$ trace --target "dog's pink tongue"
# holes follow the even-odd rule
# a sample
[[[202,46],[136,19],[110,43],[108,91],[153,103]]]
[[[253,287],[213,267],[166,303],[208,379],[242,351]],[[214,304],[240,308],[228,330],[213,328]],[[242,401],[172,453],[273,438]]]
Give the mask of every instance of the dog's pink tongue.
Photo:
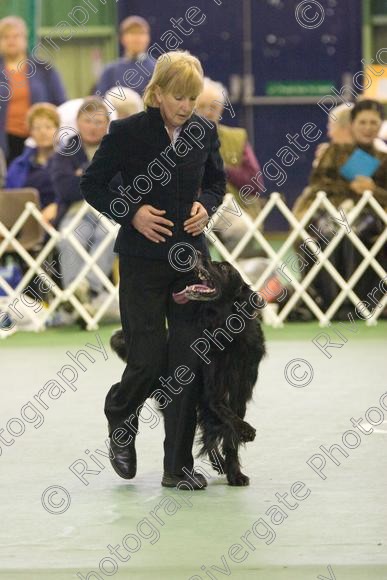
[[[203,284],[195,284],[187,286],[181,291],[176,293],[172,293],[173,299],[179,304],[184,304],[188,302],[189,302],[189,298],[187,298],[186,294],[187,290],[195,291],[199,292],[204,290],[204,291],[208,290],[208,286],[207,286]]]
[[[186,288],[181,291],[172,293],[172,296],[175,302],[179,304],[184,304],[188,302],[189,302],[189,300],[186,296],[185,294],[186,292]]]

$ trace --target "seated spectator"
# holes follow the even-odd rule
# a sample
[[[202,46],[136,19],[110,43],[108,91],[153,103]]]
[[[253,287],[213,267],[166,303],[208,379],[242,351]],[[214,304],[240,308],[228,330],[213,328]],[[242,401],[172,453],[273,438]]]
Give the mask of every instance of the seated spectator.
[[[61,127],[65,128],[72,128],[77,130],[77,116],[80,108],[83,104],[85,98],[77,98],[68,100],[63,103],[58,107],[58,111],[60,118],[61,124],[60,122]]]
[[[232,127],[218,123],[223,113],[225,100],[227,93],[226,89],[219,83],[208,78],[204,78],[204,88],[197,101],[196,109],[198,114],[217,124],[218,133],[221,146],[220,152],[224,162],[227,179],[227,192],[232,193],[239,203],[243,204],[243,209],[249,213],[253,218],[257,216],[261,207],[257,197],[253,196],[250,203],[242,203],[238,194],[241,187],[246,184],[250,183],[251,178],[255,176],[260,170],[260,165],[248,140],[247,132],[244,128],[236,127]],[[259,189],[263,189],[263,180],[260,176],[260,185]]]
[[[317,147],[315,153],[315,157],[313,163],[313,168],[317,167],[326,151],[331,144],[344,145],[354,144],[354,141],[352,128],[351,111],[354,105],[342,104],[332,109],[327,126],[327,134],[329,142],[320,143]],[[313,195],[309,184],[297,199],[293,207],[293,213],[300,219],[304,212],[304,206]],[[378,135],[373,141],[374,148],[379,151],[387,153],[387,146]]]
[[[350,112],[353,105],[347,106],[347,104],[342,104],[332,109],[328,118],[327,129],[327,135],[329,142],[320,143],[316,148],[315,153],[315,158],[313,163],[313,167],[317,167],[318,164],[329,145],[333,143],[338,144],[351,144],[353,140],[351,128],[351,123]]]
[[[52,161],[54,152],[54,137],[60,125],[59,115],[55,106],[49,103],[37,103],[30,108],[27,117],[27,124],[29,132],[35,143],[35,147],[25,147],[23,154],[13,160],[9,167],[6,183],[6,188],[18,188],[29,187],[36,188],[39,192],[40,202],[43,218],[48,222],[54,221],[57,213],[57,208],[52,177]]]
[[[108,109],[110,121],[129,116],[143,110],[143,102],[138,93],[126,87],[120,87],[114,86],[107,91],[104,97],[104,101]],[[73,128],[77,131],[77,116],[80,108],[84,102],[84,98],[75,98],[67,101],[57,108],[60,116],[61,123],[61,127],[65,128]]]
[[[116,86],[118,81],[123,86],[130,87],[141,95],[153,72],[155,64],[155,60],[148,55],[146,53],[150,43],[150,27],[148,23],[144,18],[137,16],[130,16],[122,21],[120,25],[120,41],[124,51],[125,56],[107,65],[103,71],[101,77],[96,86],[96,94],[103,95],[111,86]],[[141,69],[135,62],[141,60]],[[150,74],[145,73],[145,69]]]
[[[64,232],[84,202],[79,189],[80,177],[90,162],[108,128],[109,118],[108,111],[102,100],[96,97],[87,97],[78,111],[77,121],[79,135],[70,137],[69,143],[64,145],[64,151],[55,154],[52,165],[58,211],[58,220],[60,232]],[[74,230],[75,237],[90,255],[94,254],[106,236],[107,230],[93,213],[88,211]],[[61,265],[63,287],[67,288],[76,277],[84,265],[83,259],[77,252],[68,239],[63,238],[58,245],[61,255],[60,261]],[[89,271],[85,280],[79,288],[79,295],[84,302],[88,302],[103,291],[103,284],[93,271]],[[107,247],[97,262],[102,271],[108,276],[111,272],[114,256],[113,252],[114,240]]]
[[[15,16],[9,16],[0,20],[0,69],[3,73],[4,80],[0,84],[1,105],[0,110],[0,147],[5,151],[8,163],[21,154],[24,147],[24,142],[28,135],[28,127],[26,121],[26,115],[31,105],[40,102],[48,102],[58,106],[66,100],[65,91],[61,80],[56,70],[52,67],[47,69],[45,64],[40,64],[34,60],[36,70],[32,75],[26,62],[29,56],[27,52],[27,28],[24,20]],[[23,62],[24,66],[18,66]]]
[[[115,86],[105,93],[105,102],[108,101],[115,108],[111,115],[111,120],[124,118],[140,112],[144,110],[143,99],[134,91],[126,87],[122,87],[121,90],[124,94],[124,100],[120,95],[118,97],[117,86]],[[113,112],[116,115],[113,117]]]
[[[365,190],[371,190],[376,200],[387,210],[387,154],[376,149],[374,141],[378,134],[383,118],[383,107],[375,100],[361,100],[351,110],[351,118],[352,144],[331,144],[325,151],[318,165],[312,172],[308,189],[296,201],[293,211],[298,219],[302,217],[315,198],[317,192],[324,191],[333,205],[347,212],[360,198]],[[358,147],[381,161],[372,178],[359,175],[350,182],[340,175],[340,168]],[[348,280],[363,258],[348,238],[344,238],[331,255],[330,260],[344,279]],[[351,228],[369,249],[384,228],[382,221],[367,205]],[[314,280],[313,284],[314,288],[322,298],[325,309],[329,307],[339,292],[339,287],[323,268]],[[355,287],[355,291],[361,300],[367,300],[367,294],[377,285],[379,278],[373,269],[368,267]],[[331,240],[334,235],[327,214],[324,210],[320,210],[311,218],[316,228],[320,228],[326,238]],[[376,259],[386,267],[386,247],[380,251]],[[342,317],[346,317],[348,305],[343,307]],[[320,245],[324,245],[321,239],[316,239]],[[302,274],[307,274],[307,267]],[[311,260],[305,256],[310,265]]]
[[[217,124],[217,128],[220,142],[220,153],[224,161],[227,178],[226,193],[232,193],[236,201],[240,205],[242,210],[248,213],[253,220],[260,213],[261,205],[258,194],[264,189],[262,176],[258,179],[257,195],[253,194],[251,199],[240,200],[239,191],[246,184],[251,184],[251,180],[260,170],[260,165],[248,140],[247,132],[244,128],[228,126],[218,123],[223,113],[227,92],[223,85],[208,78],[204,78],[204,88],[197,101],[196,110],[198,114]],[[219,226],[219,237],[231,245],[235,244],[244,234],[246,230],[245,223],[236,216],[230,216],[231,226]],[[242,255],[246,258],[246,253],[256,255],[257,251],[255,240],[252,240]]]
[[[327,135],[329,139],[329,142],[321,143],[317,146],[315,153],[315,158],[312,166],[316,168],[329,144],[349,144],[353,143],[353,139],[351,123],[351,110],[354,105],[352,104],[349,105],[344,103],[334,108],[330,113],[327,126]],[[375,148],[383,152],[387,152],[387,146],[383,140],[378,135],[374,140],[374,144]]]
[[[6,163],[4,154],[2,149],[0,147],[0,188],[3,188],[5,183],[7,170],[6,169]]]

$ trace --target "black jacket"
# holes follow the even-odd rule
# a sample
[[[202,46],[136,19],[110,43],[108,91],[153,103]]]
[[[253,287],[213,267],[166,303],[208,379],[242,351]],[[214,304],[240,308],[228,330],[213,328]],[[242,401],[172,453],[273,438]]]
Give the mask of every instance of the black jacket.
[[[184,232],[183,222],[190,217],[190,211],[194,201],[200,201],[211,216],[222,202],[225,190],[226,181],[223,163],[219,153],[219,142],[216,128],[197,115],[193,115],[184,125],[173,150],[159,108],[148,107],[147,111],[111,123],[109,133],[105,135],[90,165],[81,178],[81,193],[89,204],[121,225],[114,249],[117,253],[159,259],[168,259],[168,252],[174,244],[185,242],[208,255],[208,250],[205,235],[193,236]],[[132,226],[131,222],[136,212],[144,204],[149,204],[157,208],[166,210],[165,217],[173,222],[172,236],[165,236],[168,240],[158,244],[149,240]],[[117,172],[121,173],[123,186],[119,194],[108,185]]]

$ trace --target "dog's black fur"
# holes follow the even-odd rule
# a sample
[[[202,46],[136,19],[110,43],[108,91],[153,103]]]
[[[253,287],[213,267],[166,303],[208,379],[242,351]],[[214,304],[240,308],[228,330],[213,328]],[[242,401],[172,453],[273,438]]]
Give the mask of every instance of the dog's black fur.
[[[238,451],[240,445],[255,438],[255,429],[244,420],[247,402],[252,398],[253,390],[257,380],[259,364],[265,353],[265,341],[259,320],[260,316],[259,310],[264,305],[256,293],[245,283],[237,270],[227,262],[213,262],[200,256],[192,274],[201,284],[187,287],[176,295],[186,299],[199,301],[197,322],[198,328],[198,338],[205,338],[211,346],[206,355],[211,362],[202,364],[203,391],[198,406],[198,424],[201,429],[201,444],[200,455],[208,454],[215,468],[214,454],[219,459],[218,446],[222,447],[221,469],[225,472],[230,485],[249,485],[249,478],[241,472]],[[121,329],[113,335],[110,342],[112,348],[123,360],[127,360],[127,351]],[[205,330],[212,334],[218,329],[222,329],[232,338],[231,342],[220,332],[216,334],[217,345],[212,342]],[[234,313],[244,320],[240,332],[233,332],[231,328],[238,328],[236,318],[229,318]],[[203,292],[203,283],[210,291]],[[238,304],[244,308],[244,312],[237,308]],[[219,344],[225,346],[222,351]]]

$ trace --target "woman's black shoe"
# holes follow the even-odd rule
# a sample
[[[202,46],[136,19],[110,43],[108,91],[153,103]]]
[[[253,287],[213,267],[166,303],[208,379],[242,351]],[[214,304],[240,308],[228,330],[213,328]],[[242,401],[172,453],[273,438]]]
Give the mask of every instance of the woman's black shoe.
[[[192,478],[183,473],[178,475],[170,474],[164,472],[161,484],[164,487],[177,487],[181,490],[196,490],[203,489],[207,486],[207,482],[203,475],[195,471]]]
[[[121,477],[125,479],[130,479],[135,478],[137,466],[135,445],[134,441],[124,447],[119,446],[110,438],[110,449],[112,457],[110,459],[111,464],[116,473]]]

